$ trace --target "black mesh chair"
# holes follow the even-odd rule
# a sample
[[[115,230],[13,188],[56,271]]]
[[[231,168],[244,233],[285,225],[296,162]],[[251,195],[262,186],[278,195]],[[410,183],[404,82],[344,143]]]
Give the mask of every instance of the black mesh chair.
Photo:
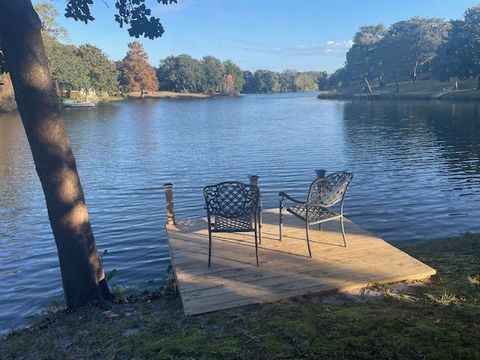
[[[219,183],[215,185],[207,186],[203,189],[206,205],[208,223],[209,245],[208,265],[210,268],[211,262],[212,238],[212,233],[217,232],[255,232],[255,244],[256,264],[259,265],[258,250],[258,245],[261,241],[260,224],[260,192],[258,187],[254,185],[249,185],[233,181]]]
[[[295,205],[286,208],[287,211],[305,222],[306,238],[310,258],[312,255],[309,240],[309,226],[318,224],[320,230],[322,223],[340,218],[340,223],[344,244],[346,247],[345,233],[343,215],[344,198],[348,187],[354,174],[343,171],[339,172],[335,172],[325,177],[317,178],[310,186],[306,201],[302,201],[295,199],[283,192],[278,193],[280,197],[279,214],[279,238],[282,239],[283,218],[282,213],[286,199]],[[334,212],[329,208],[340,202],[340,209],[339,213]]]

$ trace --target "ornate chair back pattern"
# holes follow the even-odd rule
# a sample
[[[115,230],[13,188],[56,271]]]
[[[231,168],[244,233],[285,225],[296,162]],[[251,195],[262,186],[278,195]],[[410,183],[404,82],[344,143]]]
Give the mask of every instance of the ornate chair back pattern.
[[[261,239],[260,220],[261,222],[260,207],[260,192],[258,187],[254,185],[249,185],[234,181],[229,181],[205,187],[203,191],[205,199],[208,221],[209,245],[208,266],[210,267],[211,263],[212,243],[212,232],[248,232],[253,231],[255,234],[255,246],[256,264],[259,265],[258,248],[258,244]],[[214,216],[214,221],[212,222],[211,216]]]
[[[279,208],[279,239],[282,240],[282,233],[283,219],[282,210],[284,207],[285,199],[292,202],[296,205],[286,208],[287,211],[304,221],[305,227],[307,244],[310,258],[312,255],[309,237],[309,226],[318,224],[320,231],[322,223],[334,220],[339,219],[344,245],[346,248],[346,244],[343,209],[345,194],[354,174],[343,171],[339,171],[331,174],[326,177],[320,177],[311,183],[307,197],[306,202],[295,199],[283,192],[278,193],[280,197]],[[327,209],[340,202],[340,209],[339,213]]]
[[[308,205],[315,206],[330,207],[341,201],[353,177],[353,174],[344,171],[340,171],[331,174],[324,178],[317,179],[311,184],[307,198]]]
[[[215,216],[215,226],[214,230],[232,231],[237,230],[246,230],[252,227],[253,216],[257,211],[259,196],[259,190],[257,186],[244,184],[239,182],[224,182],[219,184],[205,187],[204,192],[207,211],[211,216]]]

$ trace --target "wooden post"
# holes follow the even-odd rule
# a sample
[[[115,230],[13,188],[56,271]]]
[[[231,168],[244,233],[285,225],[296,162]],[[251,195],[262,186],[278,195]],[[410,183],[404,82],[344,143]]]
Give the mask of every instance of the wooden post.
[[[167,225],[175,225],[174,203],[173,200],[173,184],[169,183],[165,183],[163,186],[165,193],[166,204],[167,214]]]
[[[315,169],[316,176],[317,174],[317,179],[324,178],[325,178],[326,172],[326,170],[322,169],[317,169],[316,171]]]
[[[259,232],[259,244],[261,244],[261,240],[262,224],[261,202],[261,197],[259,198],[260,202],[258,210],[259,210],[258,214],[259,226],[258,230]],[[257,175],[249,175],[250,183],[250,184],[254,186],[258,186],[258,180],[259,176]],[[258,253],[257,255],[257,266],[258,264]]]

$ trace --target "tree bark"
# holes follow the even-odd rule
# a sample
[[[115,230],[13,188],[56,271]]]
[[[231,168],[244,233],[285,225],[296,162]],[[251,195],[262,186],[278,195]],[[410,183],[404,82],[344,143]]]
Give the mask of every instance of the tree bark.
[[[364,80],[364,81],[366,85],[368,93],[372,93],[371,85],[370,84],[367,77],[365,75]]]
[[[415,64],[412,71],[411,78],[412,76],[412,81],[415,82],[416,82],[417,78],[418,64],[419,66],[418,59],[415,63]]]
[[[397,77],[395,80],[395,90],[396,94],[399,94],[400,93],[400,89],[398,79]]]
[[[57,248],[66,303],[70,307],[78,307],[94,301],[111,297],[97,250],[82,189],[77,171],[76,164],[65,130],[60,106],[53,82],[51,78],[41,35],[41,23],[29,0],[0,0],[0,36],[8,70],[11,76],[15,92],[15,97],[29,143],[36,168],[44,193],[50,222]]]

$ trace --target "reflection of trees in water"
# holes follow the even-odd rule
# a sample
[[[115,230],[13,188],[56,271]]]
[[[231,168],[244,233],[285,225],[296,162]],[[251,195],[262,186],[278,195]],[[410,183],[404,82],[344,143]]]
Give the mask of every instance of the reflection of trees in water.
[[[123,104],[123,102],[115,103],[110,103],[100,104],[93,108],[66,108],[64,112],[64,121],[69,137],[70,142],[79,167],[82,168],[85,160],[97,159],[95,156],[89,156],[90,153],[97,153],[98,156],[111,148],[110,144],[115,141],[117,135],[114,130],[120,126],[114,127],[111,123],[117,121]],[[115,157],[113,153],[109,161],[115,161]],[[85,182],[86,178],[82,177],[82,182]],[[88,166],[93,166],[90,160]]]
[[[65,116],[67,122],[89,122],[93,121],[100,122],[111,121],[117,119],[118,113],[121,109],[121,105],[126,104],[122,101],[117,103],[116,102],[108,103],[101,103],[95,107],[89,108],[66,108],[64,116]]]
[[[35,191],[39,189],[40,185],[33,176],[35,171],[31,154],[23,126],[17,112],[13,112],[0,115],[0,182],[1,186],[0,199],[0,208],[16,209],[30,205],[31,197]]]
[[[442,157],[446,159],[449,166],[452,170],[473,174],[480,174],[480,163],[479,130],[478,126],[479,120],[479,111],[477,103],[447,103],[435,107],[430,111],[420,108],[418,112],[423,111],[424,116],[428,125],[442,143],[440,148]]]
[[[24,257],[22,244],[37,234],[48,225],[48,221],[40,184],[36,175],[31,153],[22,123],[17,111],[0,115],[0,235],[0,239],[5,238],[9,240],[0,244],[0,264],[6,263],[7,259]],[[31,212],[40,215],[32,222]],[[1,246],[9,244],[7,249]],[[38,207],[39,203],[43,207]]]
[[[32,204],[43,204],[43,197],[37,175],[36,175],[31,153],[22,123],[17,112],[0,114],[0,209],[21,209],[32,206]],[[118,115],[119,107],[114,105],[101,105],[95,108],[67,109],[65,113],[68,130],[71,135],[72,144],[75,152],[93,151],[101,146],[105,148],[110,136],[107,128],[102,132],[100,125],[95,127],[96,133],[91,132],[91,122],[101,123],[115,120]],[[82,141],[87,138],[90,141]]]
[[[352,144],[353,158],[364,152],[366,147],[370,146],[381,147],[386,158],[376,160],[394,160],[397,156],[403,159],[410,158],[415,159],[414,154],[424,157],[439,156],[444,159],[451,173],[476,174],[480,173],[480,166],[479,127],[478,129],[479,113],[478,104],[468,102],[410,101],[381,101],[379,102],[355,102],[346,104],[344,114],[345,131],[348,141]]]

